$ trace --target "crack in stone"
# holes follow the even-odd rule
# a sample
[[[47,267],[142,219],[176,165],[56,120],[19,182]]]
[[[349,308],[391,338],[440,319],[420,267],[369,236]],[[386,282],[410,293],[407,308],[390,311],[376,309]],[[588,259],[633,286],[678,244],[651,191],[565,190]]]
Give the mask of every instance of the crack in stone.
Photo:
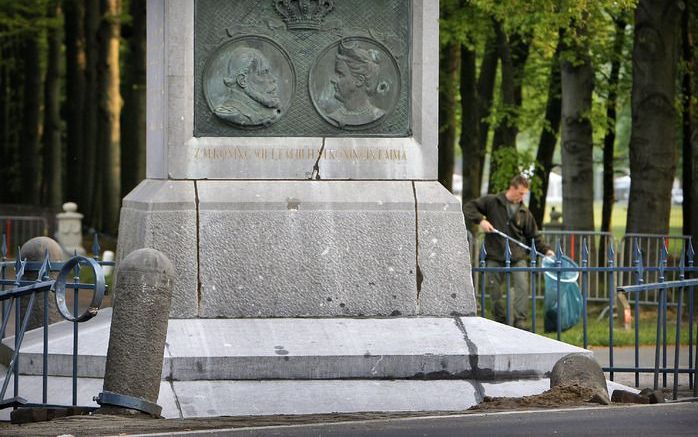
[[[201,307],[202,295],[201,266],[200,261],[201,256],[200,245],[200,200],[198,190],[198,186],[197,181],[194,181],[195,196],[196,210],[196,256],[197,278],[197,315],[199,312],[199,308]]]
[[[476,391],[476,400],[478,404],[484,399],[485,393],[484,388],[478,379],[488,373],[488,369],[479,369],[479,358],[477,345],[468,337],[466,329],[462,321],[458,316],[454,320],[457,327],[462,333],[468,349],[468,358],[470,366],[470,372],[473,378],[470,382],[474,387]]]
[[[166,341],[165,345],[165,349],[167,350],[169,357],[170,371],[169,378],[166,378],[171,388],[173,395],[175,404],[178,411],[179,416],[182,420],[184,418],[182,409],[179,398],[175,389],[174,384],[174,360],[168,344]]]
[[[319,167],[319,163],[324,151],[326,140],[326,138],[323,138],[323,142],[317,158],[315,164],[314,164],[312,173],[310,179],[313,180],[321,180],[321,177]]]
[[[419,259],[419,224],[418,203],[416,191],[416,185],[414,181],[412,181],[413,192],[415,209],[415,255],[416,277],[417,298],[416,300],[417,314],[421,313],[420,308],[420,297],[422,285],[423,279],[424,281],[423,273],[420,266]]]

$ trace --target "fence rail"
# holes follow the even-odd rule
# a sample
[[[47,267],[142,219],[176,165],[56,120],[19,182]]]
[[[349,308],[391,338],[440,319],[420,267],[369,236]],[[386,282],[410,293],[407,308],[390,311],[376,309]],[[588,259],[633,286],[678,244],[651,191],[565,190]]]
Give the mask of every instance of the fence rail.
[[[608,246],[604,265],[589,265],[590,253],[587,237],[582,237],[578,264],[563,266],[562,260],[565,255],[561,241],[557,240],[555,263],[544,266],[538,263],[533,241],[531,245],[530,263],[525,266],[512,266],[508,240],[504,266],[486,266],[486,249],[482,246],[479,254],[478,265],[472,269],[478,285],[480,313],[482,317],[486,317],[487,294],[485,286],[488,274],[503,274],[506,279],[502,283],[507,284],[506,303],[506,322],[512,325],[511,302],[511,285],[514,273],[521,272],[528,274],[531,317],[531,331],[536,333],[536,301],[545,291],[539,278],[547,272],[556,278],[556,302],[560,302],[562,277],[564,273],[573,272],[578,274],[576,279],[582,298],[583,347],[588,349],[588,304],[591,296],[605,295],[608,306],[609,366],[604,368],[613,380],[615,372],[635,372],[635,385],[639,387],[639,373],[662,373],[665,388],[668,372],[689,373],[689,385],[697,396],[695,378],[698,360],[694,359],[694,290],[698,269],[694,264],[695,253],[690,238],[680,240],[683,244],[674,265],[669,265],[670,256],[667,244],[661,244],[654,264],[648,264],[638,236],[633,235],[629,266],[615,264],[616,256],[614,244]],[[619,367],[614,365],[614,310],[618,290],[624,294],[631,294],[634,311],[635,346],[635,362],[633,367]],[[656,348],[662,350],[662,365],[657,362],[653,368],[641,367],[639,361],[639,327],[641,295],[653,293],[659,297],[655,300],[642,302],[657,307],[657,337]],[[675,304],[678,326],[685,317],[688,322],[688,358],[686,367],[681,369],[677,352],[673,370],[667,367],[667,309],[670,295],[676,298]],[[561,339],[561,311],[557,311],[556,338]],[[605,280],[595,283],[589,278],[603,272]],[[592,286],[605,288],[604,294],[590,292]],[[616,285],[616,278],[625,278],[623,282]],[[677,348],[680,344],[680,337],[676,336]],[[684,300],[688,301],[687,310],[684,306]],[[667,278],[678,278],[668,282]],[[650,283],[647,278],[655,279]]]
[[[73,323],[72,384],[72,406],[77,406],[77,372],[79,324],[88,320],[96,315],[106,291],[106,287],[102,266],[114,266],[113,262],[99,261],[100,246],[96,234],[93,245],[94,258],[76,256],[65,262],[50,262],[47,250],[43,261],[27,261],[19,256],[14,260],[8,259],[8,238],[3,233],[0,245],[0,301],[2,305],[2,324],[0,328],[0,339],[5,337],[10,320],[14,318],[14,349],[7,364],[8,368],[0,390],[0,408],[35,407],[56,406],[48,403],[48,361],[50,294],[55,293],[56,308],[64,319]],[[40,403],[29,402],[20,396],[20,352],[24,336],[29,327],[30,320],[37,310],[42,317],[40,326],[43,330],[42,375],[42,399]],[[85,309],[81,308],[79,297],[81,292],[87,290],[92,293],[92,299]],[[88,268],[93,281],[82,282],[83,268]],[[13,382],[12,397],[6,397],[11,379]],[[72,311],[68,306],[72,300]]]
[[[14,247],[21,244],[34,237],[41,236],[48,236],[49,232],[49,225],[48,221],[45,217],[35,216],[6,216],[0,215],[0,233],[5,236],[7,256],[14,256]]]

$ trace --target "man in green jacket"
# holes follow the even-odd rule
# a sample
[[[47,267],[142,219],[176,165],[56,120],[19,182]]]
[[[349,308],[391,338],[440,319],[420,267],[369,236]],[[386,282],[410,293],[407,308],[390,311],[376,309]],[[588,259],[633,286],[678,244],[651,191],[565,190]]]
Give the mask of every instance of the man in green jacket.
[[[484,243],[487,252],[486,267],[505,267],[505,237],[492,232],[496,229],[529,246],[534,239],[537,250],[549,256],[554,256],[552,250],[542,239],[532,214],[522,202],[529,190],[529,181],[524,175],[517,175],[511,179],[507,191],[494,195],[486,195],[466,203],[463,209],[466,220],[476,224],[486,233]],[[511,272],[512,283],[514,292],[510,307],[511,319],[515,327],[525,329],[529,311],[528,272]],[[507,324],[505,306],[502,290],[506,280],[503,273],[488,272],[485,276],[486,280],[486,290],[493,301],[494,320]],[[511,267],[526,267],[530,254],[520,246],[510,243],[511,257]]]

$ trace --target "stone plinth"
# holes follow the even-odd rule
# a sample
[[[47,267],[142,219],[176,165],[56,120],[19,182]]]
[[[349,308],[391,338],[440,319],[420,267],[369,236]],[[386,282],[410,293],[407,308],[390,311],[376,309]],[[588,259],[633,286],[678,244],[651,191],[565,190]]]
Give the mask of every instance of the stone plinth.
[[[139,247],[157,247],[173,261],[177,274],[171,317],[291,317],[453,315],[473,314],[475,310],[467,239],[459,202],[436,182],[388,181],[185,181],[179,182],[148,180],[140,184],[123,202],[118,259]]]

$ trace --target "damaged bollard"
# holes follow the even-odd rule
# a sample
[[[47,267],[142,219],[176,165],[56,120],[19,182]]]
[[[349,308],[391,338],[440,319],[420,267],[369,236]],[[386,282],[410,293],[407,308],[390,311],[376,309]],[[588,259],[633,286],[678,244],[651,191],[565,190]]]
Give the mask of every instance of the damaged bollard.
[[[60,245],[54,240],[48,237],[34,237],[23,244],[20,250],[20,259],[25,259],[29,262],[42,263],[47,255],[51,263],[62,262],[64,259],[64,252]],[[48,292],[37,294],[28,323],[27,330],[31,330],[43,326],[44,322],[45,305],[48,305],[48,325],[64,320],[56,308],[56,302],[53,296],[49,296]],[[25,314],[30,298],[30,296],[24,296],[20,298],[21,306],[21,314]],[[39,266],[35,268],[26,268],[27,277],[31,277],[32,272],[38,272]]]
[[[103,390],[95,400],[102,406],[97,410],[97,414],[138,415],[142,413],[155,417],[160,417],[161,407],[156,403],[159,394],[164,351],[174,280],[174,267],[168,258],[159,251],[147,248],[137,250],[129,254],[120,264],[117,269],[114,287],[114,303]]]

